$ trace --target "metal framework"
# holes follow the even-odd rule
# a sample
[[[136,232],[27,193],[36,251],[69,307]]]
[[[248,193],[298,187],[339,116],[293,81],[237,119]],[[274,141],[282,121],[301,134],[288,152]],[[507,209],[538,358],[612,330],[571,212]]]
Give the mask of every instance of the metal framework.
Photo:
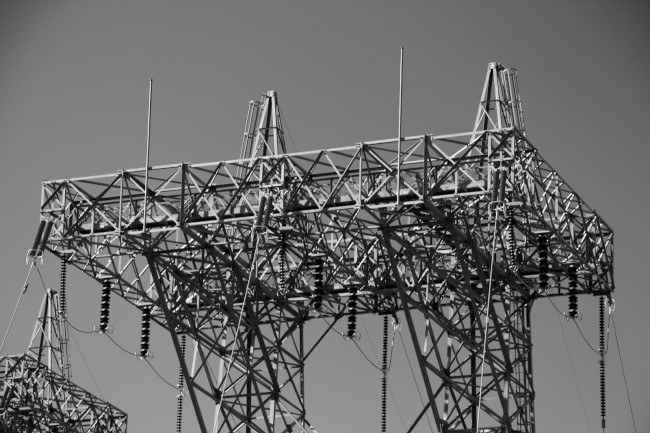
[[[67,350],[67,328],[64,320],[59,320],[59,297],[55,291],[47,289],[27,354],[0,357],[0,432],[11,433],[127,433],[127,415],[123,412],[71,382]]]
[[[151,318],[169,331],[201,431],[312,432],[304,402],[304,366],[333,324],[348,314],[387,314],[399,311],[404,317],[427,397],[408,431],[422,431],[427,414],[440,432],[534,432],[530,311],[535,298],[569,294],[569,267],[574,267],[577,294],[609,294],[613,289],[613,231],[541,157],[526,135],[515,70],[490,63],[474,128],[468,133],[402,137],[314,151],[286,153],[276,92],[269,92],[249,109],[240,159],[205,164],[180,164],[121,171],[111,175],[43,181],[41,217],[55,223],[46,247],[94,279],[111,283],[112,291],[136,307],[151,309]],[[330,324],[324,334],[307,342],[304,329],[311,321],[324,319]],[[179,342],[184,333],[193,344],[187,360]]]

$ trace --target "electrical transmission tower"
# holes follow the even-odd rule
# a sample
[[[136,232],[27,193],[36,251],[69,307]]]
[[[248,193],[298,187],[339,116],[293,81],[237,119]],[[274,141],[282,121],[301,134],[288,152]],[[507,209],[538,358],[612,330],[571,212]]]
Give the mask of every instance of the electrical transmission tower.
[[[536,298],[554,296],[599,295],[609,296],[613,288],[613,231],[542,158],[526,136],[515,70],[490,63],[473,131],[467,133],[402,137],[314,151],[287,153],[276,92],[269,92],[249,107],[240,159],[213,163],[181,164],[122,171],[112,175],[43,181],[41,217],[54,225],[46,247],[142,311],[144,324],[142,356],[148,352],[148,324],[151,319],[168,330],[181,366],[182,380],[202,432],[217,431],[275,432],[315,431],[306,414],[304,369],[316,347],[337,321],[347,321],[348,336],[355,337],[357,315],[402,314],[417,360],[417,372],[425,391],[424,403],[410,423],[409,431],[421,430],[428,416],[440,432],[535,432],[530,310]],[[318,320],[328,320],[324,333],[308,340],[304,328]],[[184,340],[190,343],[186,356]]]
[[[68,341],[67,325],[65,321],[65,300],[61,293],[47,288],[27,353],[20,355],[0,357],[0,432],[9,433],[126,433],[127,415],[123,412],[71,382],[67,345]],[[65,286],[65,272],[62,279],[62,290]]]

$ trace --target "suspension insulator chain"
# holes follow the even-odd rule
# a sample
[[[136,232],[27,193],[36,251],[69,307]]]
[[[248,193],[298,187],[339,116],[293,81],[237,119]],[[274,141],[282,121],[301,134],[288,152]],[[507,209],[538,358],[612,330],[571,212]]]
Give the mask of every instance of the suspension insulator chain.
[[[388,359],[388,316],[385,314],[383,324],[383,342],[382,365],[381,392],[381,432],[384,433],[387,431],[387,415],[386,411],[387,391],[387,381]]]
[[[606,393],[605,370],[605,301],[605,297],[601,295],[599,301],[599,350],[601,357],[599,362],[600,378],[600,395],[601,417],[601,424],[603,431],[606,427],[606,423],[605,419],[606,415]]]
[[[33,256],[35,255],[37,250],[44,230],[45,224],[46,222],[43,220],[41,220],[38,227],[36,236],[29,254],[31,255],[29,256]]]
[[[568,271],[569,285],[569,317],[574,318],[578,315],[577,287],[577,267],[575,264],[571,264]]]
[[[146,358],[149,354],[150,334],[150,326],[151,310],[151,306],[146,306],[142,308],[141,331],[141,339],[140,352],[139,356],[142,358]]]
[[[183,397],[184,383],[183,366],[182,368],[182,364],[179,368],[179,374],[178,387],[180,392],[177,398],[177,410],[176,429],[176,433],[181,433],[182,423]],[[183,361],[184,362],[185,355],[186,351],[186,335],[181,335],[181,353]]]
[[[67,259],[61,259],[60,281],[59,302],[59,315],[61,320],[64,320],[67,314],[66,312],[67,308],[66,302],[67,302],[66,298],[67,296],[66,292],[67,280]]]
[[[541,291],[544,292],[548,287],[548,236],[544,233],[538,234],[538,254],[539,264],[538,262],[539,270],[539,286]]]
[[[514,211],[511,209],[508,213],[507,225],[508,233],[508,250],[510,262],[510,267],[513,268],[517,266],[516,253],[516,242],[515,231],[514,227],[515,223]]]
[[[268,228],[270,220],[270,217],[272,213],[273,209],[273,200],[269,196],[266,202],[266,209],[265,207],[262,223],[263,228]]]
[[[279,277],[278,286],[280,294],[285,294],[286,292],[285,264],[286,246],[286,240],[284,234],[282,237],[280,247],[278,260],[279,264]]]
[[[502,203],[505,202],[506,195],[506,191],[507,173],[504,168],[502,169],[499,180],[499,182],[498,201]]]
[[[491,202],[497,202],[499,193],[501,171],[497,168],[498,169],[493,170],[491,194],[490,199]]]
[[[110,300],[110,283],[108,280],[104,280],[102,283],[101,301],[100,312],[100,323],[99,327],[101,333],[106,332],[109,322]]]
[[[313,305],[313,310],[320,310],[322,305],[323,286],[324,280],[324,276],[323,272],[324,268],[323,259],[319,257],[316,259],[316,263],[314,272],[313,277],[314,286]]]
[[[51,230],[53,226],[53,221],[49,220],[48,220],[45,226],[42,239],[38,248],[39,251],[44,252]]]
[[[351,339],[355,337],[356,333],[357,307],[357,296],[356,291],[354,288],[348,301],[348,311],[349,309],[348,323],[347,338]]]
[[[266,208],[266,202],[267,198],[264,194],[260,199],[259,203],[258,212],[256,217],[255,226],[256,229],[261,229],[262,227],[263,216]]]

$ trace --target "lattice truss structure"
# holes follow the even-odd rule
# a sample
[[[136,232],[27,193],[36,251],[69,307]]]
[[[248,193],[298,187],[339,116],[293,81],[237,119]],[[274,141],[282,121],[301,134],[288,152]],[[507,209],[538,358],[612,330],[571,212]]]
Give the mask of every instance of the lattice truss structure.
[[[450,135],[422,135],[306,152],[287,153],[275,91],[250,104],[240,159],[213,163],[172,165],[121,171],[115,174],[43,182],[41,217],[54,222],[47,248],[96,280],[110,283],[113,292],[138,308],[150,310],[152,319],[170,332],[201,431],[312,432],[304,402],[304,367],[324,335],[306,342],[304,328],[315,320],[327,319],[330,326],[347,315],[401,313],[412,343],[426,395],[418,416],[409,421],[411,431],[423,430],[425,414],[434,420],[437,431],[534,432],[530,312],[535,298],[573,294],[609,294],[613,289],[613,231],[542,158],[525,134],[516,71],[492,62],[488,68],[474,131]],[[187,335],[194,346],[186,360],[179,336]]]
[[[0,357],[0,432],[12,433],[127,433],[127,414],[83,389],[71,381],[69,367],[65,353],[67,349],[67,337],[54,312],[59,309],[59,298],[57,293],[48,288],[27,354],[7,356]]]

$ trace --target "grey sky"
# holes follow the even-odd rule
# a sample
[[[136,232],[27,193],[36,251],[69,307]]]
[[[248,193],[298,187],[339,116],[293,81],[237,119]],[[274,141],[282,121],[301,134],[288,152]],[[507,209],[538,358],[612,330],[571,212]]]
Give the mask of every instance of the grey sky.
[[[237,158],[248,101],[268,90],[276,89],[290,135],[299,150],[344,146],[357,141],[396,137],[399,47],[405,46],[403,135],[462,132],[471,130],[488,61],[496,61],[518,69],[528,136],[544,157],[616,231],[616,319],[639,432],[650,430],[650,378],[646,367],[650,354],[648,309],[650,301],[645,268],[649,258],[649,143],[644,128],[650,118],[648,3],[641,1],[553,1],[541,2],[489,1],[329,2],[21,1],[0,1],[0,276],[0,330],[4,332],[25,275],[24,257],[37,228],[41,180],[101,174],[144,165],[148,79],[154,77],[151,163],[155,165],[185,161],[203,162]],[[333,335],[308,367],[307,413],[320,432],[373,432],[379,429],[379,377],[355,349]],[[160,381],[147,367],[95,335],[76,335],[104,397],[129,414],[129,432],[173,431],[176,392]],[[533,327],[537,422],[538,432],[588,432],[554,309],[545,301],[535,306]],[[599,431],[598,360],[568,322],[564,325],[592,430]],[[633,431],[613,336],[607,365],[609,398],[608,433]],[[99,286],[71,271],[70,320],[87,330],[98,322]],[[25,351],[42,295],[39,280],[33,277],[3,354]],[[112,314],[115,339],[132,351],[138,346],[139,313],[114,298]],[[152,362],[165,378],[175,383],[177,368],[166,334],[154,327],[152,349],[157,354]],[[399,354],[395,373],[388,378],[400,406],[416,400],[396,393],[412,381],[405,358]],[[596,300],[581,298],[582,326],[593,345],[597,340]],[[76,345],[72,345],[73,379],[99,395]],[[48,256],[43,271],[48,285],[58,285],[58,261]],[[394,404],[389,411],[389,423],[396,432],[402,428]],[[194,429],[189,403],[185,412],[186,432]],[[378,329],[379,321],[367,318],[367,325]]]

